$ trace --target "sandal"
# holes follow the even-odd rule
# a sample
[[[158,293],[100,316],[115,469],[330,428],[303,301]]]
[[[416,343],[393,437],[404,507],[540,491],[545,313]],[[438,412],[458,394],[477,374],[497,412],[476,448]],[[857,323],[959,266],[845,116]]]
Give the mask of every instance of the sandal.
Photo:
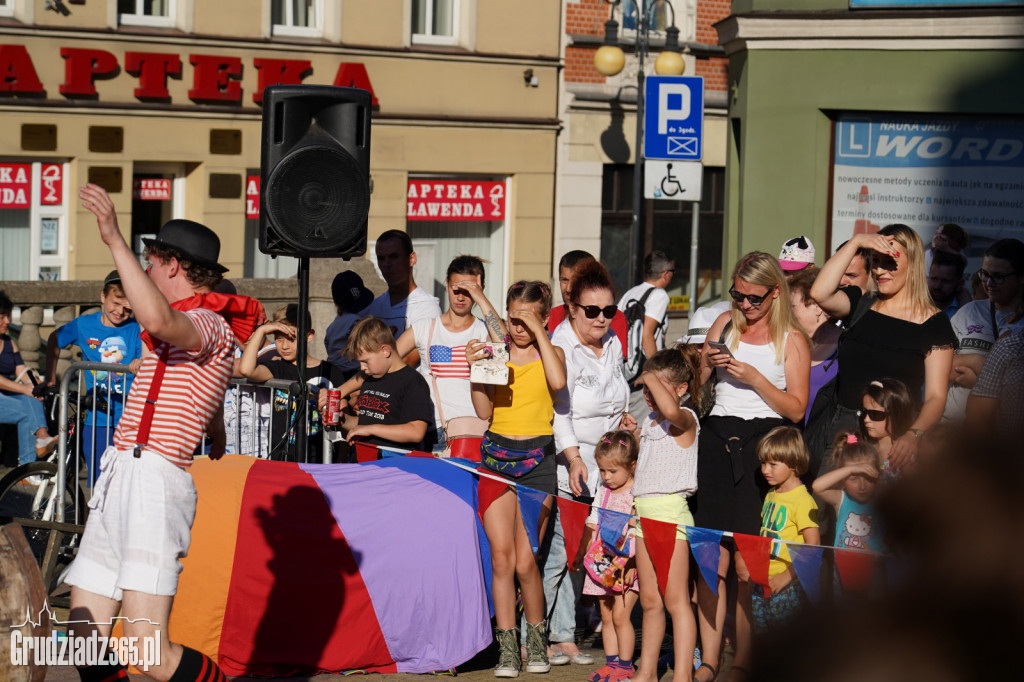
[[[694,682],[713,682],[717,677],[717,672],[716,668],[705,662],[701,662],[697,668],[694,673]],[[711,677],[706,680],[697,680],[697,673],[703,668],[707,668],[711,673]]]

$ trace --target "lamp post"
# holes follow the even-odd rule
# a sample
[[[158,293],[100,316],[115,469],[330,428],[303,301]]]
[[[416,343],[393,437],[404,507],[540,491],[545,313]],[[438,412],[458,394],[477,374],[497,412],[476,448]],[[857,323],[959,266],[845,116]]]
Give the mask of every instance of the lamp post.
[[[669,0],[632,0],[631,6],[636,19],[636,38],[634,51],[637,61],[636,134],[634,151],[633,212],[630,234],[630,286],[640,272],[642,227],[644,219],[645,200],[643,196],[643,152],[645,97],[645,76],[644,69],[649,47],[649,33],[652,16],[658,7],[666,6],[670,9],[672,18],[671,26],[666,29],[665,47],[655,62],[655,72],[660,75],[682,75],[685,68],[678,41],[679,31],[675,26],[674,8]],[[606,76],[614,76],[621,72],[625,64],[625,56],[618,42],[618,23],[614,18],[615,8],[621,4],[621,0],[605,0],[612,5],[609,20],[605,22],[605,43],[595,52],[594,64],[597,71]]]

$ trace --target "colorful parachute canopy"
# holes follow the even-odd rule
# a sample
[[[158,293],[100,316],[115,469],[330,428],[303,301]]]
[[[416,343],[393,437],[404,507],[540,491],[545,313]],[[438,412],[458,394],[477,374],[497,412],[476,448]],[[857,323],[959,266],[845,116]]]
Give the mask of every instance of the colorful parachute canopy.
[[[302,465],[228,456],[219,461],[197,460],[191,469],[198,493],[197,514],[169,625],[172,639],[210,655],[228,675],[283,676],[355,670],[421,673],[458,666],[489,645],[491,639],[486,578],[490,567],[483,565],[475,475],[432,459],[394,458],[363,465]]]

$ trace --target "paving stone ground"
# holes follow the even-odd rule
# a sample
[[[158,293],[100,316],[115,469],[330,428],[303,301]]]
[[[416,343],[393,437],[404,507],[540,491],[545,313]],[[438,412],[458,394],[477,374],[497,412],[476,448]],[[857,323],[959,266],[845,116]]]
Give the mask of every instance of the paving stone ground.
[[[605,661],[599,634],[581,635],[580,650],[593,655],[594,663],[588,666],[574,665],[554,666],[549,673],[541,675],[522,673],[520,679],[526,682],[585,682],[590,674],[602,666]],[[497,659],[496,652],[492,647],[458,668],[456,677],[467,682],[491,682],[496,679],[493,675],[493,667]],[[437,677],[426,675],[401,674],[367,675],[367,682],[425,682],[435,679],[439,680],[451,679],[445,676]],[[305,677],[274,678],[275,680],[299,682],[353,682],[354,675],[322,674]],[[48,669],[45,682],[78,682],[78,676],[73,667],[63,666]],[[260,682],[268,678],[238,677],[233,679],[242,682]],[[669,668],[661,678],[661,682],[671,682],[674,673]],[[132,675],[132,679],[149,679],[143,676]],[[634,620],[639,620],[639,608],[634,614]],[[670,647],[670,641],[666,638],[665,650]],[[636,654],[639,655],[639,640]],[[726,679],[721,674],[719,679]]]

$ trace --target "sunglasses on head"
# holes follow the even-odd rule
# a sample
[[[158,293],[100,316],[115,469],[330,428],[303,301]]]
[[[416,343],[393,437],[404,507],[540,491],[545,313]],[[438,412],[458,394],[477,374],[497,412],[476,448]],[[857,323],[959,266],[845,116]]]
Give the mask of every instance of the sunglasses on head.
[[[858,417],[866,417],[871,420],[877,422],[885,421],[887,414],[887,412],[883,410],[865,409],[858,410]]]
[[[738,292],[733,288],[729,288],[729,294],[736,303],[742,303],[746,299],[753,307],[758,307],[771,295],[775,288],[774,286],[769,291],[762,295],[749,294],[745,294]]]
[[[618,309],[616,305],[611,305],[604,307],[593,305],[587,305],[583,306],[579,306],[583,311],[587,319],[596,319],[599,314],[603,314],[605,318],[609,320],[613,318]]]

